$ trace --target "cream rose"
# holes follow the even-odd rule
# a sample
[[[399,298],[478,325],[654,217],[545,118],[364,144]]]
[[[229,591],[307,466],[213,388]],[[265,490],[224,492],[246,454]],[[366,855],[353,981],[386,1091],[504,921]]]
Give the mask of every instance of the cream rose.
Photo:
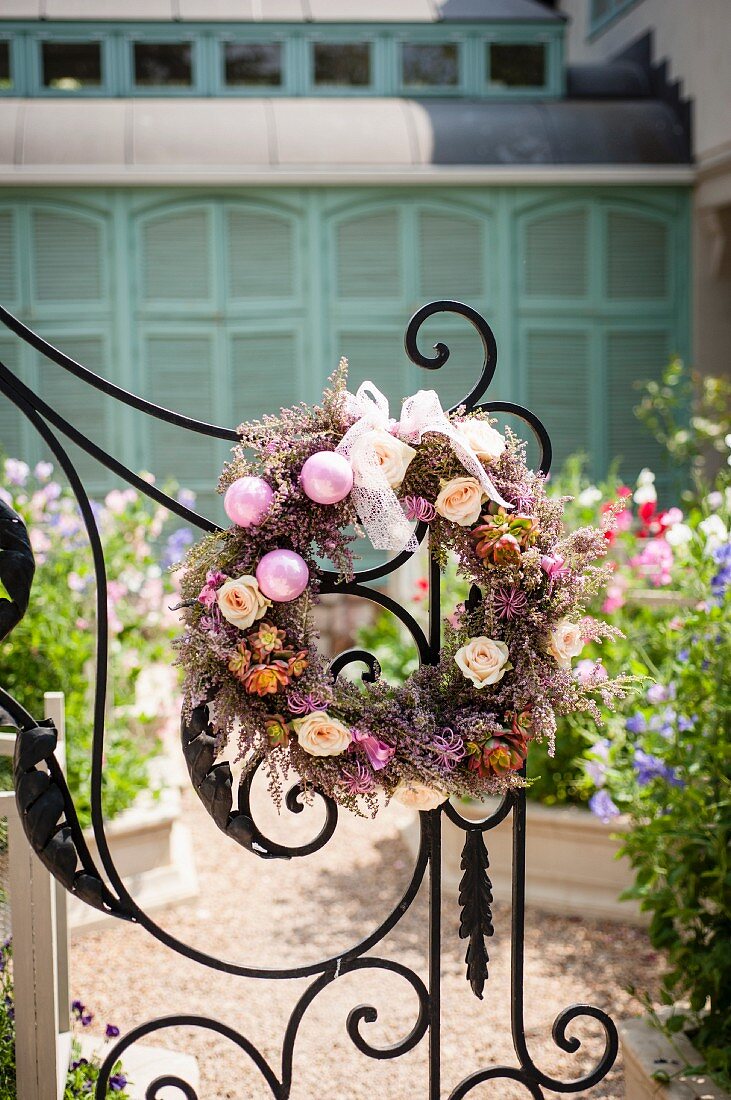
[[[462,435],[477,457],[484,464],[494,463],[504,452],[506,445],[504,436],[491,426],[486,421],[475,418],[470,418],[455,426],[458,432]]]
[[[489,685],[497,683],[512,666],[509,660],[509,650],[504,642],[481,636],[471,640],[456,652],[455,661],[466,678],[472,681],[476,688],[481,689]]]
[[[408,782],[404,781],[394,791],[393,798],[405,806],[422,811],[433,810],[447,799],[447,794],[437,789],[415,781]]]
[[[406,471],[416,452],[413,448],[383,429],[372,429],[359,437],[353,445],[350,456],[355,472],[360,468],[367,470],[369,454],[374,454],[377,463],[380,467],[390,487],[394,489],[398,488],[403,481]]]
[[[462,526],[470,526],[476,522],[479,517],[482,504],[487,497],[476,478],[470,477],[457,477],[445,484],[436,498],[435,507],[438,513],[448,520]]]
[[[562,667],[569,668],[571,664],[571,659],[579,655],[585,644],[580,625],[563,618],[554,626],[550,634],[546,648],[548,653],[553,656]]]
[[[304,751],[314,756],[334,756],[343,753],[348,747],[352,739],[350,731],[338,720],[330,716],[324,711],[314,711],[302,718],[293,720],[292,724],[297,734],[299,744]]]
[[[260,590],[255,577],[246,575],[239,578],[227,580],[216,593],[216,598],[222,615],[230,622],[241,630],[245,630],[265,614],[271,603]]]

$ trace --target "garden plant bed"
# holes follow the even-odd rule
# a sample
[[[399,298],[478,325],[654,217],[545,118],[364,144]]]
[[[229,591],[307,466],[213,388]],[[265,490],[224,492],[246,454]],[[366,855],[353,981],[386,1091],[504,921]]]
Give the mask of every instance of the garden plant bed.
[[[681,1033],[674,1036],[672,1041],[646,1017],[624,1021],[619,1027],[625,1066],[625,1100],[730,1100],[730,1094],[715,1084],[705,1075],[692,1073],[675,1077],[685,1066],[699,1065],[703,1060],[686,1036]],[[652,1076],[657,1073],[673,1078],[669,1082],[658,1081]],[[670,1014],[667,1009],[661,1016]]]
[[[549,807],[527,802],[526,897],[528,902],[551,912],[621,921],[641,925],[647,924],[647,919],[635,901],[619,901],[619,895],[634,883],[632,871],[626,859],[616,859],[621,841],[614,835],[627,829],[623,821],[606,824],[587,811],[569,807]],[[484,834],[490,862],[489,873],[495,895],[507,900],[511,890],[512,836],[511,820],[509,816],[501,825]],[[442,851],[444,889],[454,892],[461,876],[460,863],[465,833],[445,817],[443,821]],[[481,820],[497,805],[493,799],[480,803],[461,803],[458,811],[469,820]],[[418,820],[414,818],[405,825],[404,836],[411,850],[416,851],[419,832]]]

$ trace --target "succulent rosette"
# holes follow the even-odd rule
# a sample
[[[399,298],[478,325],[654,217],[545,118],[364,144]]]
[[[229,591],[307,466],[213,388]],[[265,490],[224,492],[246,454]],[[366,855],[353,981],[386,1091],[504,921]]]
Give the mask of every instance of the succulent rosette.
[[[352,810],[374,813],[387,797],[421,809],[433,809],[450,796],[478,798],[525,785],[524,764],[533,739],[554,741],[557,714],[583,711],[599,723],[599,700],[608,706],[627,689],[624,679],[577,675],[571,665],[586,643],[611,634],[612,628],[587,616],[585,609],[612,574],[597,562],[606,553],[613,514],[605,515],[602,527],[563,531],[564,501],[547,497],[544,477],[527,466],[525,445],[509,428],[501,435],[484,411],[442,413],[435,394],[425,390],[406,401],[400,423],[387,418],[380,393],[372,415],[359,390],[356,400],[346,389],[347,363],[343,360],[319,406],[299,406],[239,427],[240,440],[219,481],[233,525],[207,536],[189,550],[182,577],[184,631],[176,644],[184,674],[184,718],[206,703],[220,752],[233,741],[246,774],[264,764],[276,802],[289,773]],[[319,648],[314,616],[325,558],[345,580],[354,576],[353,542],[365,531],[376,545],[408,546],[416,519],[429,525],[431,553],[442,567],[453,554],[463,575],[475,586],[465,608],[445,622],[440,662],[417,669],[402,686],[334,680]],[[429,408],[429,420],[420,432],[408,404]]]

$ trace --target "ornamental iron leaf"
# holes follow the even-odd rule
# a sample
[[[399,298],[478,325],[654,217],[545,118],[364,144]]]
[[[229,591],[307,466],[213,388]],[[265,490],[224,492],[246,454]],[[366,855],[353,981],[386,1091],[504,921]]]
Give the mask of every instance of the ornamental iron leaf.
[[[460,881],[459,900],[461,911],[459,934],[460,938],[469,940],[465,961],[467,965],[467,979],[476,997],[482,1000],[485,982],[488,978],[488,955],[485,938],[494,934],[491,905],[493,901],[492,885],[487,873],[489,859],[481,831],[467,830],[460,866],[464,873]]]

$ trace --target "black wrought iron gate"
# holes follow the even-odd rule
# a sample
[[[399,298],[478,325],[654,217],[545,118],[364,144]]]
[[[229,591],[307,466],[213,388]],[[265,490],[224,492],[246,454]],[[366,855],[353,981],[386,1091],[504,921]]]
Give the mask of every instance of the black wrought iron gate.
[[[442,1093],[440,1057],[441,849],[442,812],[465,833],[461,935],[468,939],[468,974],[475,994],[482,996],[486,958],[484,938],[492,933],[485,833],[513,814],[513,857],[511,955],[511,1028],[517,1064],[477,1068],[451,1089],[448,1100],[461,1100],[483,1081],[513,1080],[535,1098],[544,1098],[544,1088],[558,1093],[584,1093],[606,1076],[618,1053],[617,1030],[607,1013],[591,1005],[575,1004],[560,1013],[553,1024],[553,1041],[563,1052],[576,1053],[581,1044],[568,1028],[580,1016],[598,1020],[605,1037],[604,1051],[594,1069],[579,1078],[562,1082],[539,1069],[528,1050],[524,1020],[524,957],[526,808],[524,792],[508,793],[486,821],[467,821],[450,802],[420,815],[421,839],[411,879],[401,899],[380,925],[360,942],[330,958],[291,969],[264,969],[230,963],[175,939],[140,908],[124,886],[110,853],[102,811],[102,780],[107,672],[107,581],[103,549],[90,499],[60,436],[77,445],[139,491],[205,532],[217,526],[137,475],[95,444],[0,362],[0,390],[36,428],[69,481],[79,505],[91,547],[97,582],[97,653],[91,783],[92,824],[103,872],[96,866],[87,848],[65,780],[55,756],[56,732],[49,721],[38,722],[0,687],[0,701],[19,726],[15,763],[16,797],[28,840],[46,867],[70,892],[109,915],[137,923],[171,949],[207,967],[249,979],[313,978],[291,1015],[283,1036],[281,1064],[277,1072],[248,1038],[222,1021],[195,1015],[178,1015],[150,1020],[121,1037],[104,1060],[96,1092],[97,1100],[104,1098],[112,1066],[130,1045],[154,1032],[183,1025],[207,1029],[227,1038],[252,1059],[276,1100],[287,1100],[293,1087],[293,1057],[299,1026],[310,1003],[327,985],[356,970],[388,970],[406,979],[418,996],[418,1017],[407,1037],[389,1047],[374,1047],[360,1029],[377,1018],[376,1008],[360,1005],[350,1012],[346,1025],[351,1041],[365,1057],[392,1060],[413,1049],[428,1034],[429,1100],[440,1100]],[[327,798],[325,822],[318,836],[305,845],[290,848],[267,839],[253,820],[249,798],[251,777],[235,791],[229,764],[216,764],[204,719],[183,729],[183,750],[195,788],[221,830],[248,849],[268,858],[305,857],[327,844],[337,827],[337,805]],[[497,400],[478,405],[495,372],[498,352],[490,326],[470,306],[442,300],[420,308],[408,325],[404,346],[411,361],[429,371],[445,366],[450,350],[439,342],[429,358],[416,345],[421,324],[432,315],[447,312],[461,315],[478,331],[485,358],[479,378],[463,402],[469,407],[510,414],[527,423],[541,447],[541,469],[547,473],[551,457],[550,441],[540,420],[529,409]],[[399,569],[410,556],[408,550],[379,566],[361,571],[351,584],[339,584],[335,574],[325,574],[322,592],[348,594],[377,602],[398,617],[413,637],[421,662],[436,663],[440,647],[440,572],[435,562],[429,566],[429,621],[426,633],[404,607],[382,591],[365,586]],[[64,355],[0,307],[0,322],[57,366],[113,399],[181,429],[236,442],[236,431],[194,420],[130,394]],[[369,954],[409,910],[429,869],[428,983],[400,962]],[[32,561],[25,531],[7,507],[0,502],[0,557],[4,562],[3,579],[15,604],[4,604],[0,638],[22,614],[32,578]],[[350,650],[336,657],[331,669],[336,677],[349,662],[365,662],[364,678],[373,680],[380,672],[376,658],[362,650]],[[174,1075],[157,1078],[146,1091],[147,1100],[157,1100],[161,1087],[172,1084],[189,1100],[198,1100],[194,1087]],[[285,800],[288,811],[299,811],[299,788],[294,786]],[[416,529],[420,542],[429,534],[424,522]],[[478,600],[480,591],[474,588],[469,599]]]

